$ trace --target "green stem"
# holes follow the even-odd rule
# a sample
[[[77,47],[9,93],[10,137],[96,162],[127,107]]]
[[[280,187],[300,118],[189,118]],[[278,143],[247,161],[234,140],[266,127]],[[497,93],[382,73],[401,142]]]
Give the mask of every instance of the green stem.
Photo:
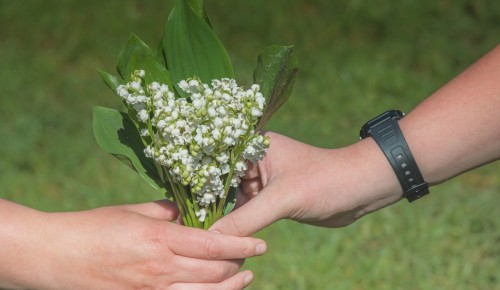
[[[231,184],[231,182],[234,172],[234,168],[243,150],[244,146],[241,146],[241,148],[234,148],[236,149],[231,152],[231,164],[230,169],[226,177],[226,180],[224,186],[224,197],[219,200],[218,205],[216,211],[216,217],[220,219],[223,215],[223,211],[224,209]]]
[[[173,198],[177,205],[180,213],[183,220],[184,224],[188,224],[189,223],[186,219],[187,216],[186,213],[187,210],[186,205],[183,201],[182,195],[181,195],[179,191],[178,184],[174,182],[172,178],[168,172],[164,167],[161,168],[165,170],[165,174],[171,186],[173,194]]]
[[[234,168],[245,148],[246,144],[242,143],[240,147],[235,148],[231,153],[231,164],[229,172],[226,177],[226,180],[224,186],[224,194],[225,192],[224,198],[220,198],[216,211],[216,219],[223,217],[223,211],[225,207],[227,198],[231,184],[232,176],[233,178]],[[253,126],[249,126],[245,134],[244,140],[247,140],[250,134],[251,130]]]

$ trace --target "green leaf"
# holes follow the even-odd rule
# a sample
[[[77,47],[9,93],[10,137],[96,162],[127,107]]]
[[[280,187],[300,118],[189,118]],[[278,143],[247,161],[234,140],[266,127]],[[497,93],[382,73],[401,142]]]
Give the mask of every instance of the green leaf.
[[[254,71],[253,77],[255,83],[260,85],[261,92],[266,99],[266,107],[258,125],[258,129],[262,128],[276,111],[281,107],[290,96],[295,78],[298,70],[298,62],[296,57],[292,50],[293,46],[279,46],[275,45],[266,48],[258,57],[258,63]]]
[[[128,65],[131,57],[135,54],[139,52],[145,55],[150,55],[154,57],[154,54],[146,43],[145,43],[138,37],[134,34],[131,34],[128,40],[118,57],[117,66],[117,70],[122,79],[127,79],[130,75],[131,71],[128,71]]]
[[[210,24],[208,17],[204,8],[203,0],[188,0],[194,12],[204,19],[207,23],[207,24],[211,25]]]
[[[129,62],[127,68],[129,75],[136,70],[142,69],[145,70],[145,75],[144,79],[148,84],[156,81],[162,84],[166,84],[171,87],[172,84],[170,72],[166,69],[158,62],[154,56],[140,52],[136,52],[130,57]],[[125,79],[129,80],[130,76]]]
[[[196,76],[199,77],[202,82],[207,83],[214,79],[227,78],[234,78],[232,66],[228,55],[224,47],[211,28],[209,24],[200,17],[191,7],[187,0],[176,0],[175,6],[167,21],[163,41],[164,52],[167,62],[167,67],[172,74],[175,85],[181,80]],[[181,94],[184,93],[177,89]]]
[[[171,192],[170,184],[162,180],[153,160],[146,157],[143,151],[145,147],[133,122],[127,114],[112,109],[101,107],[94,107],[93,114],[93,128],[95,137],[100,147],[105,151],[113,155],[128,166],[134,170],[150,185],[154,188],[160,190],[166,190]]]
[[[164,41],[160,40],[158,46],[156,53],[156,60],[160,63],[166,68],[167,66],[166,58],[164,53],[163,42]]]
[[[108,73],[104,71],[97,69],[99,75],[106,85],[114,92],[116,92],[116,88],[121,84],[120,80],[115,76]]]
[[[226,215],[230,213],[234,208],[236,203],[238,188],[234,187],[231,186],[227,197],[226,199],[226,203],[224,209],[224,215]]]
[[[208,16],[204,8],[203,1],[204,0],[189,0],[189,2],[192,8],[195,12],[197,14],[205,20],[210,27],[211,25]],[[165,53],[164,54],[165,49],[163,47],[164,43],[161,39],[156,54],[157,61],[161,63],[163,66],[167,67],[167,63]]]

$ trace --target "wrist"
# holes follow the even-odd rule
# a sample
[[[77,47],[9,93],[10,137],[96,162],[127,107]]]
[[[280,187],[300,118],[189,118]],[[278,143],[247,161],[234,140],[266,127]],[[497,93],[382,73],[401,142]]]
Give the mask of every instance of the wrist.
[[[389,110],[375,117],[367,122],[362,128],[359,135],[362,139],[369,137],[373,138],[383,152],[397,177],[402,188],[403,196],[410,202],[414,201],[428,194],[429,192],[429,185],[424,179],[407,143],[399,125],[399,120],[403,119],[404,113],[398,110]]]
[[[10,289],[18,289],[35,288],[45,284],[46,275],[51,258],[45,255],[43,245],[48,245],[47,240],[48,236],[44,234],[47,224],[45,223],[47,214],[36,210],[3,200],[0,200],[0,217],[2,221],[2,225],[0,228],[0,255],[2,258],[2,263],[0,263],[0,288],[4,287]]]
[[[350,151],[354,168],[351,172],[357,172],[356,181],[356,191],[358,195],[359,213],[360,216],[372,212],[396,202],[402,199],[402,188],[390,164],[384,154],[376,143],[371,137],[360,141],[346,148]]]

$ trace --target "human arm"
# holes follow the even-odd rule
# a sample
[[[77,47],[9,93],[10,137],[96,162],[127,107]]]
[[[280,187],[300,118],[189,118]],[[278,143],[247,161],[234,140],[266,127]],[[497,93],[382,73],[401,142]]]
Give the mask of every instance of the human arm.
[[[45,213],[4,200],[0,199],[0,255],[2,259],[0,266],[0,288],[15,289],[166,289],[241,289],[253,278],[250,271],[237,272],[246,257],[262,254],[265,249],[265,243],[258,239],[233,237],[182,226],[170,222],[178,217],[178,212],[174,205],[166,201],[134,205],[114,206],[79,212],[55,213]]]
[[[420,168],[429,183],[438,184],[471,169],[496,160],[500,157],[500,44],[498,46],[424,101],[405,117],[400,123],[401,128],[415,155]]]
[[[320,226],[337,227],[348,225],[364,215],[396,202],[402,198],[402,189],[387,159],[371,137],[340,149],[323,149],[308,145],[274,133],[269,133],[271,145],[265,158],[255,166],[251,167],[242,185],[243,199],[250,198],[247,203],[215,224],[211,229],[226,233],[240,235],[249,235],[282,218],[289,218],[302,222]],[[429,97],[400,121],[400,127],[425,180],[434,186],[467,171],[500,158],[500,46],[497,47]]]

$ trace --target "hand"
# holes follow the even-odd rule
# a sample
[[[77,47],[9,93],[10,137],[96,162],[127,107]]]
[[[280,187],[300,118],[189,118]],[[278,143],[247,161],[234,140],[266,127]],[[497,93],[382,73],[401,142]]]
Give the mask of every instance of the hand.
[[[351,146],[342,149],[330,150],[314,147],[275,133],[267,132],[271,144],[264,159],[256,165],[251,165],[242,181],[238,198],[238,208],[212,226],[212,229],[228,234],[247,236],[282,218],[288,218],[301,222],[324,227],[339,227],[347,225],[367,213],[395,202],[401,199],[400,188],[392,169],[380,150],[372,140],[363,140]]]
[[[368,138],[341,149],[329,150],[313,147],[274,133],[267,133],[271,138],[271,144],[264,159],[248,171],[246,179],[241,185],[242,198],[240,202],[245,204],[214,224],[211,229],[224,233],[245,236],[251,234],[282,218],[289,218],[302,222],[325,227],[338,227],[347,225],[366,214],[398,201],[402,195],[402,189],[388,161],[372,138]],[[484,164],[500,159],[500,125],[500,117],[498,113],[500,106],[500,49],[499,45],[416,107],[399,122],[401,129],[424,178],[431,185],[438,184]]]
[[[261,254],[265,251],[265,242],[252,238],[240,238],[182,226],[169,222],[177,218],[178,212],[174,205],[166,201],[153,203],[107,207],[87,211],[62,213],[41,213],[23,207],[23,215],[17,220],[20,227],[1,239],[13,237],[10,241],[15,244],[13,250],[3,255],[3,263],[13,261],[15,267],[6,270],[0,266],[0,283],[10,276],[11,285],[40,289],[242,289],[252,280],[252,273],[248,271],[237,273],[245,258]],[[24,233],[19,231],[23,229],[20,220],[29,224]],[[4,249],[12,246],[7,239]]]

